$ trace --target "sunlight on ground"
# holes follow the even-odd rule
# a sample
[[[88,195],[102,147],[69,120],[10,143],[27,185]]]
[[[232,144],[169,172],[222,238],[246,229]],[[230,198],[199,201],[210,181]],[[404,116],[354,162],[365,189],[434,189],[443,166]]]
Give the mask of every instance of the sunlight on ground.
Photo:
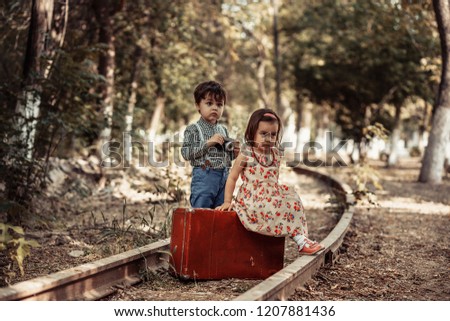
[[[381,208],[385,208],[389,212],[402,212],[416,214],[450,214],[450,206],[441,203],[427,202],[423,202],[417,203],[413,198],[397,197],[392,197],[388,200],[379,200],[378,202]]]
[[[131,188],[131,183],[127,180],[121,180],[120,184],[117,186],[115,186],[115,189],[113,193],[113,196],[120,199],[124,198],[128,200],[127,201],[131,202],[154,201],[155,195],[155,194],[148,192],[142,192],[133,188]]]
[[[298,194],[299,194],[305,208],[306,209],[323,209],[325,204],[329,200],[329,196],[327,193],[323,193],[321,188],[311,188],[311,183],[314,179],[310,177],[303,175],[296,174],[291,168],[280,167],[280,171],[279,182],[286,185],[293,186]]]

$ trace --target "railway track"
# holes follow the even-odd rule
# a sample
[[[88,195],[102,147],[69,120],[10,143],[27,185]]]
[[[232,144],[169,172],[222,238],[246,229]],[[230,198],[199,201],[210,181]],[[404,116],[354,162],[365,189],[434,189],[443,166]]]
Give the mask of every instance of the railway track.
[[[169,250],[170,239],[166,239],[139,248],[93,262],[38,278],[18,283],[9,287],[0,289],[0,300],[97,300],[107,296],[126,286],[133,285],[140,282],[146,273],[168,268]],[[297,174],[312,176],[332,187],[335,194],[345,202],[339,221],[330,233],[322,241],[326,249],[314,256],[301,256],[281,270],[234,299],[239,301],[250,300],[285,300],[301,285],[306,281],[324,264],[333,264],[339,255],[339,249],[349,226],[353,215],[352,203],[353,199],[350,188],[331,177],[305,168],[293,168]]]

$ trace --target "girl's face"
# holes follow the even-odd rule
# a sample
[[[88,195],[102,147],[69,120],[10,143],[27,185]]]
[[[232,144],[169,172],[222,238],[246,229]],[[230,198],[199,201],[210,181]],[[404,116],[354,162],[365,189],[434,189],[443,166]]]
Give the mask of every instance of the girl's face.
[[[254,145],[256,149],[262,152],[269,150],[272,147],[274,147],[277,141],[277,135],[279,126],[277,122],[260,121],[257,128],[254,139]]]
[[[209,93],[206,97],[201,100],[199,104],[196,104],[196,108],[200,113],[203,119],[212,124],[215,124],[221,117],[223,113],[224,109],[224,102],[222,101],[216,101],[212,95]]]

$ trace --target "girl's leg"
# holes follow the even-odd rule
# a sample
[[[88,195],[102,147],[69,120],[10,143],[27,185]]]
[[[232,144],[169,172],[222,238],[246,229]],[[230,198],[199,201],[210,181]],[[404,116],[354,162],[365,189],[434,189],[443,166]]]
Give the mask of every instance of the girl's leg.
[[[309,239],[306,236],[299,234],[296,235],[291,238],[297,243],[299,251],[299,254],[310,255],[314,254],[318,252],[324,248],[324,246],[323,245]]]
[[[299,249],[304,248],[302,247],[306,244],[306,240],[307,238],[303,235],[297,234],[299,235],[297,235],[291,238],[297,243],[297,244],[299,248]]]

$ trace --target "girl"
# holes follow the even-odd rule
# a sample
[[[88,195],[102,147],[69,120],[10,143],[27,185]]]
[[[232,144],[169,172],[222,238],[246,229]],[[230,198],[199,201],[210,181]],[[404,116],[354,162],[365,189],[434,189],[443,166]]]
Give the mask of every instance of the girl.
[[[307,226],[302,201],[293,188],[279,184],[278,180],[281,155],[278,146],[281,139],[280,135],[281,123],[279,116],[273,111],[269,109],[259,109],[251,115],[245,134],[245,144],[242,152],[237,158],[226,181],[224,203],[215,209],[222,210],[230,210],[234,207],[238,214],[242,223],[248,230],[262,234],[280,237],[290,236],[298,245],[299,253],[309,255],[314,254],[323,249],[322,245],[307,238]],[[241,175],[242,182],[233,205],[232,198],[238,176]]]

